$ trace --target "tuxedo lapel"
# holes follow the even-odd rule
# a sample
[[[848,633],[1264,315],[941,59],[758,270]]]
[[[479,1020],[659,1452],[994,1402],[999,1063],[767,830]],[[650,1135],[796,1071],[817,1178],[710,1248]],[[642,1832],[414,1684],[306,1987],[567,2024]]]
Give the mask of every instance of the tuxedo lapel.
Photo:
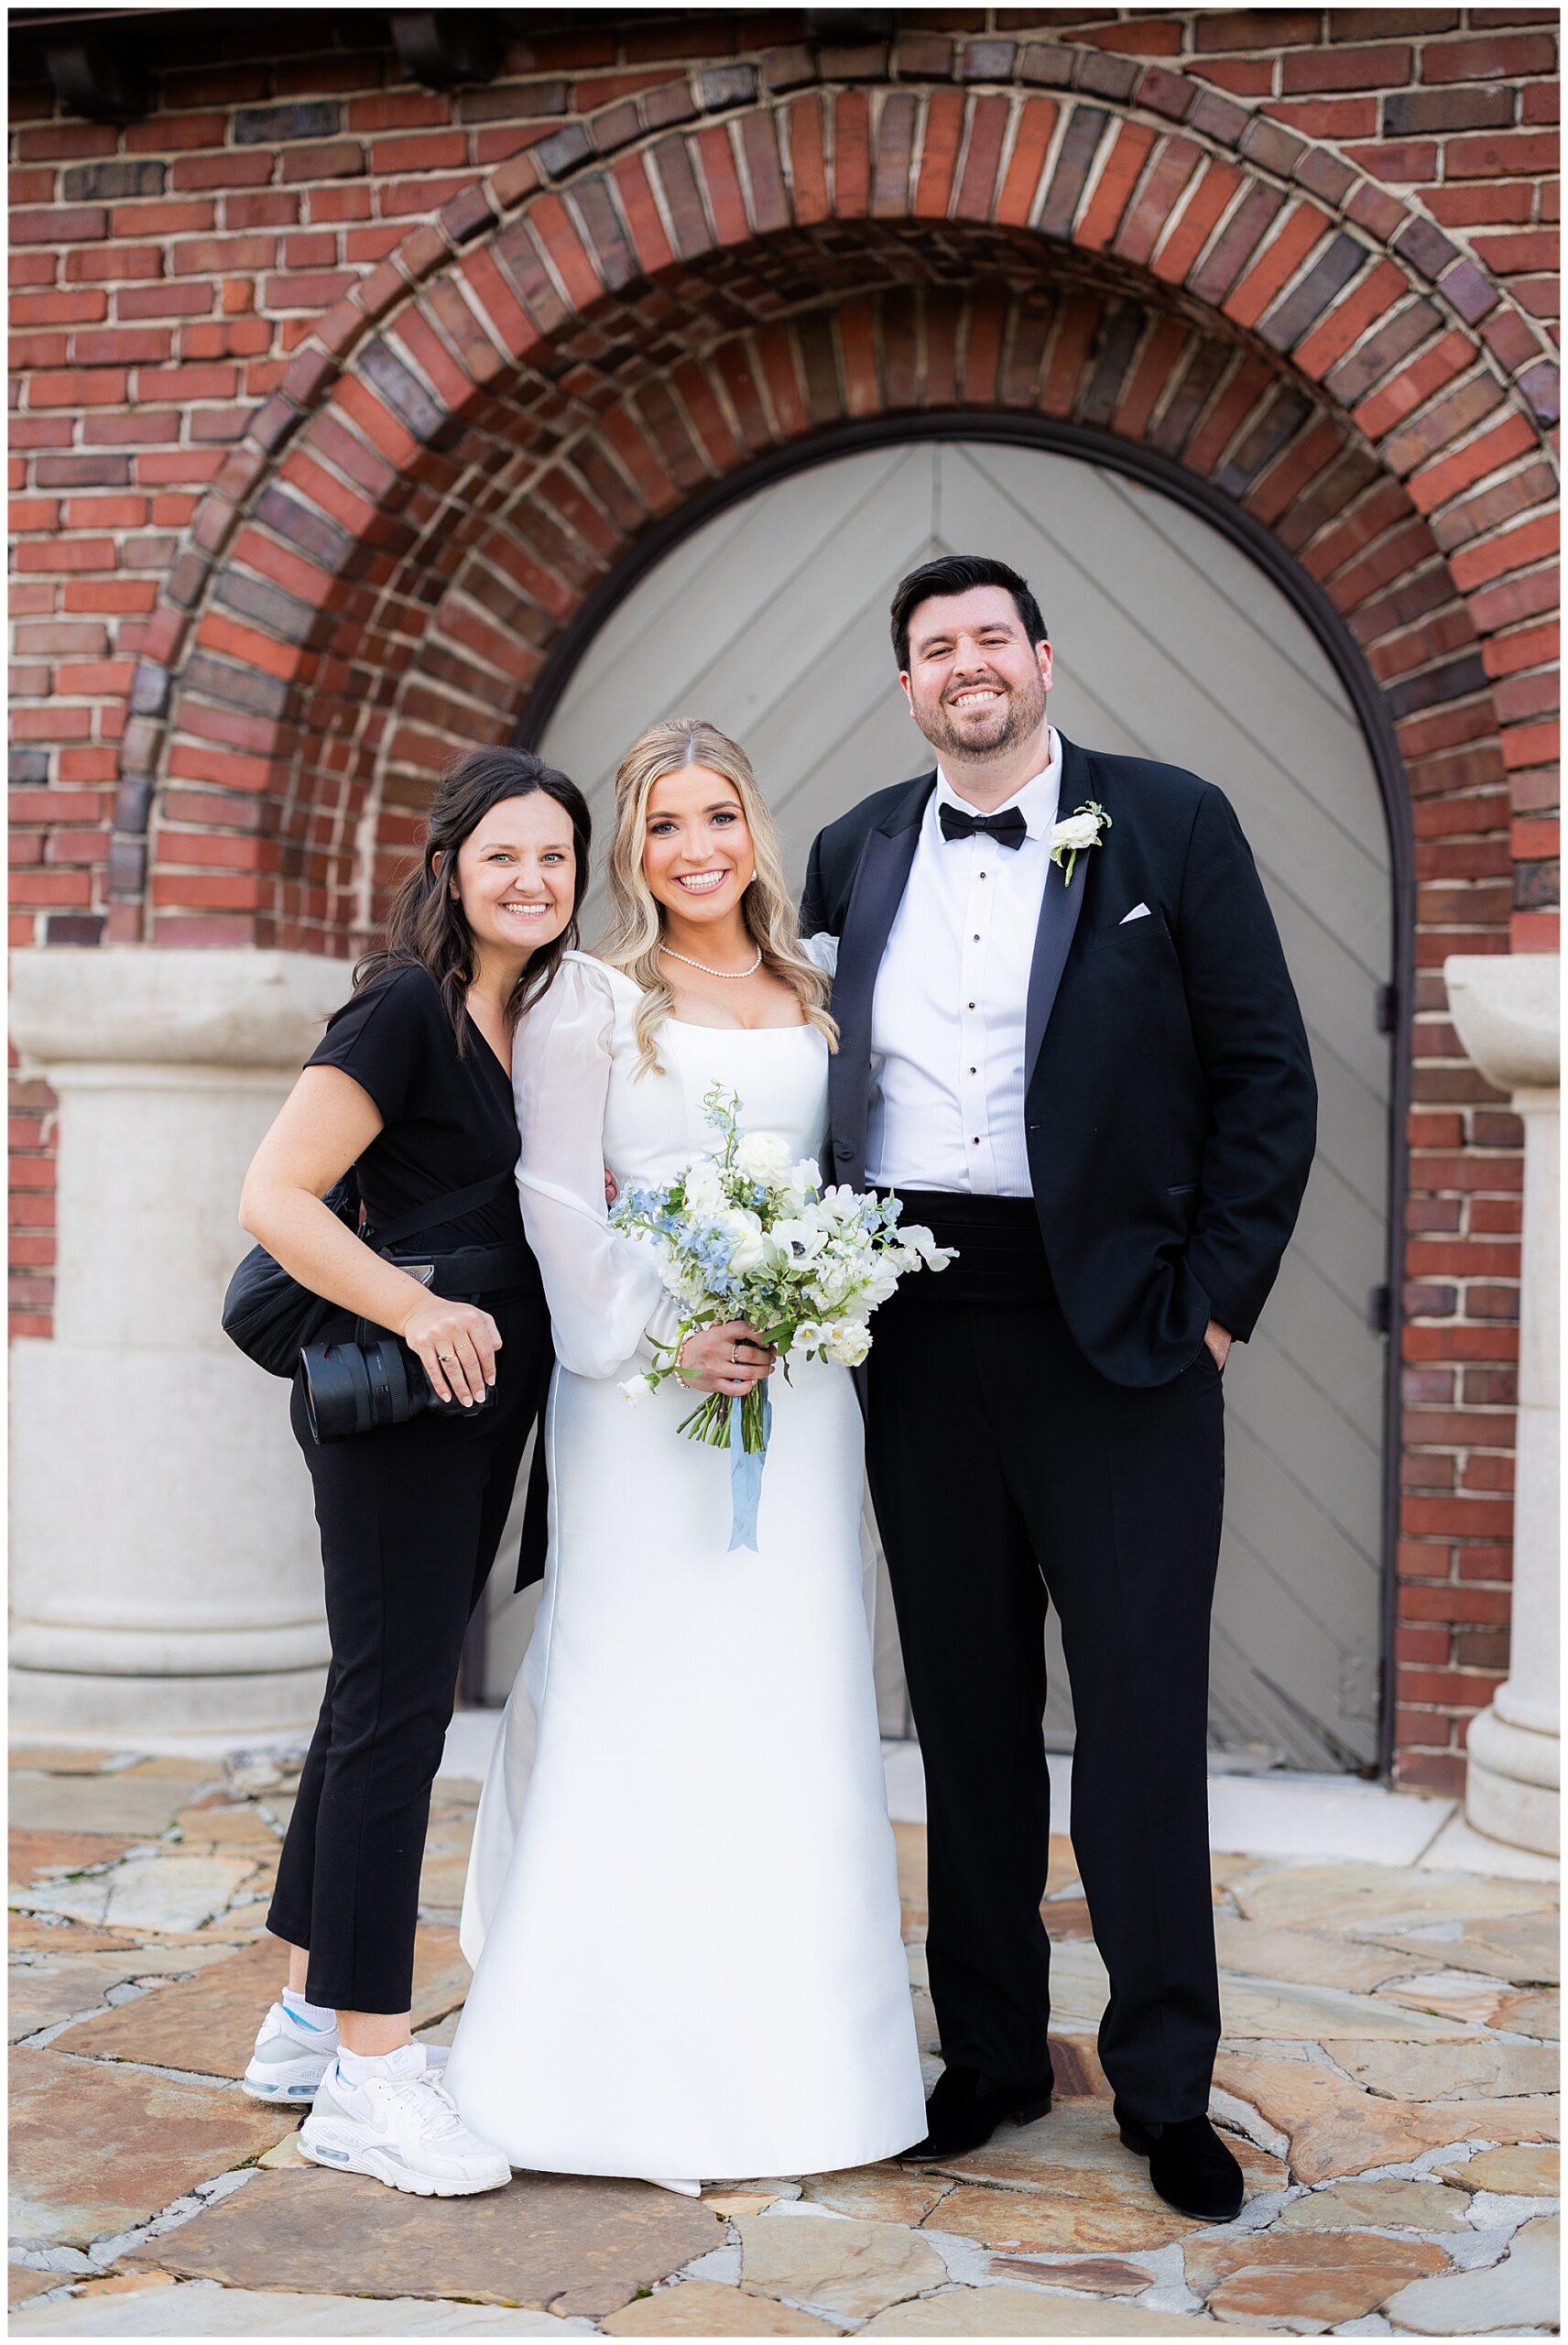
[[[921,815],[935,783],[934,772],[920,779],[865,842],[840,934],[832,1009],[839,1029],[839,1048],[830,1062],[829,1110],[835,1178],[856,1187],[863,1185],[868,1109],[872,1009],[877,974],[920,841]]]
[[[1062,866],[1051,862],[1037,927],[1026,1001],[1025,1053],[1026,1085],[1031,1080],[1079,920],[1094,856],[1091,851],[1080,851],[1070,885]],[[1090,797],[1092,782],[1089,758],[1061,735],[1062,768],[1058,797],[1057,820],[1064,820]]]

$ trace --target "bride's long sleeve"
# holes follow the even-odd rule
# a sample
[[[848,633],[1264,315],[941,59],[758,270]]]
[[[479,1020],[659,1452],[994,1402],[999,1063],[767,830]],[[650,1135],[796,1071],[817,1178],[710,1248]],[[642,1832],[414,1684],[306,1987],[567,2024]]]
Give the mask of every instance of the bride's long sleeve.
[[[649,1256],[609,1224],[605,1201],[604,1132],[616,1009],[608,976],[573,956],[564,960],[549,990],[521,1020],[514,1048],[513,1078],[521,1151],[517,1174],[525,1230],[539,1265],[550,1311],[557,1357],[566,1369],[587,1378],[604,1379],[637,1353],[646,1333],[666,1340],[674,1334],[680,1316]]]

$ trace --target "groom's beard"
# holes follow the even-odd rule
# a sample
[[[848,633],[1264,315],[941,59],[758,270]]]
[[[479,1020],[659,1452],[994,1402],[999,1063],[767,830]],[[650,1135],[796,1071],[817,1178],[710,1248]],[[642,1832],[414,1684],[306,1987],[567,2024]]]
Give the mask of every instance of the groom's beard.
[[[1037,673],[1032,684],[1016,692],[994,680],[1006,696],[982,721],[964,723],[953,717],[942,701],[917,702],[914,712],[920,729],[941,759],[954,759],[971,764],[1005,755],[1043,725],[1048,696],[1043,681]]]

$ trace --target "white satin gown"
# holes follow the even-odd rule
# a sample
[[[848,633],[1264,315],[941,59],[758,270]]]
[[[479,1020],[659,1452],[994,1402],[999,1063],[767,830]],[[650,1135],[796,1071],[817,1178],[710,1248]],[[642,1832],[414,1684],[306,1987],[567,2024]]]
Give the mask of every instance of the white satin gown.
[[[732,1552],[728,1456],[677,1432],[694,1400],[674,1379],[635,1409],[618,1388],[649,1362],[645,1330],[671,1335],[678,1316],[646,1251],[607,1224],[603,1180],[662,1182],[713,1141],[702,1100],[716,1078],[740,1096],[742,1128],[783,1133],[795,1154],[818,1156],[825,1129],[827,1048],[811,1027],[738,1031],[666,1021],[657,1038],[664,1072],[637,1076],[636,985],[587,954],[568,954],[548,995],[523,1020],[515,1053],[523,1216],[550,1300],[558,1359],[545,1421],[550,1496],[549,1559],[539,1612],[480,1802],[464,1900],[461,1944],[475,1972],[444,2078],[468,2123],[522,2168],[596,2175],[741,2178],[850,2167],[897,2154],[924,2134],[925,2116],[882,1771],[861,1547],[862,1427],[848,1371],[822,1362],[777,1372],[756,1552]]]

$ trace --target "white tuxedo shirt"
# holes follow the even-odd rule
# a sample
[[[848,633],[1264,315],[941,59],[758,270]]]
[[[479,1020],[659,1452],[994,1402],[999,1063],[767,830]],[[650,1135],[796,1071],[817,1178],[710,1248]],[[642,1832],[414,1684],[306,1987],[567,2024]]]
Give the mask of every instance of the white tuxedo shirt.
[[[1049,765],[1006,802],[1026,817],[1027,835],[1016,849],[984,835],[947,840],[939,827],[942,802],[974,813],[941,773],[923,813],[920,840],[877,979],[872,1015],[866,1178],[881,1186],[1024,1197],[1033,1193],[1025,1140],[1025,1026],[1029,978],[1049,867],[1049,835],[1057,817],[1062,749],[1051,727]]]

